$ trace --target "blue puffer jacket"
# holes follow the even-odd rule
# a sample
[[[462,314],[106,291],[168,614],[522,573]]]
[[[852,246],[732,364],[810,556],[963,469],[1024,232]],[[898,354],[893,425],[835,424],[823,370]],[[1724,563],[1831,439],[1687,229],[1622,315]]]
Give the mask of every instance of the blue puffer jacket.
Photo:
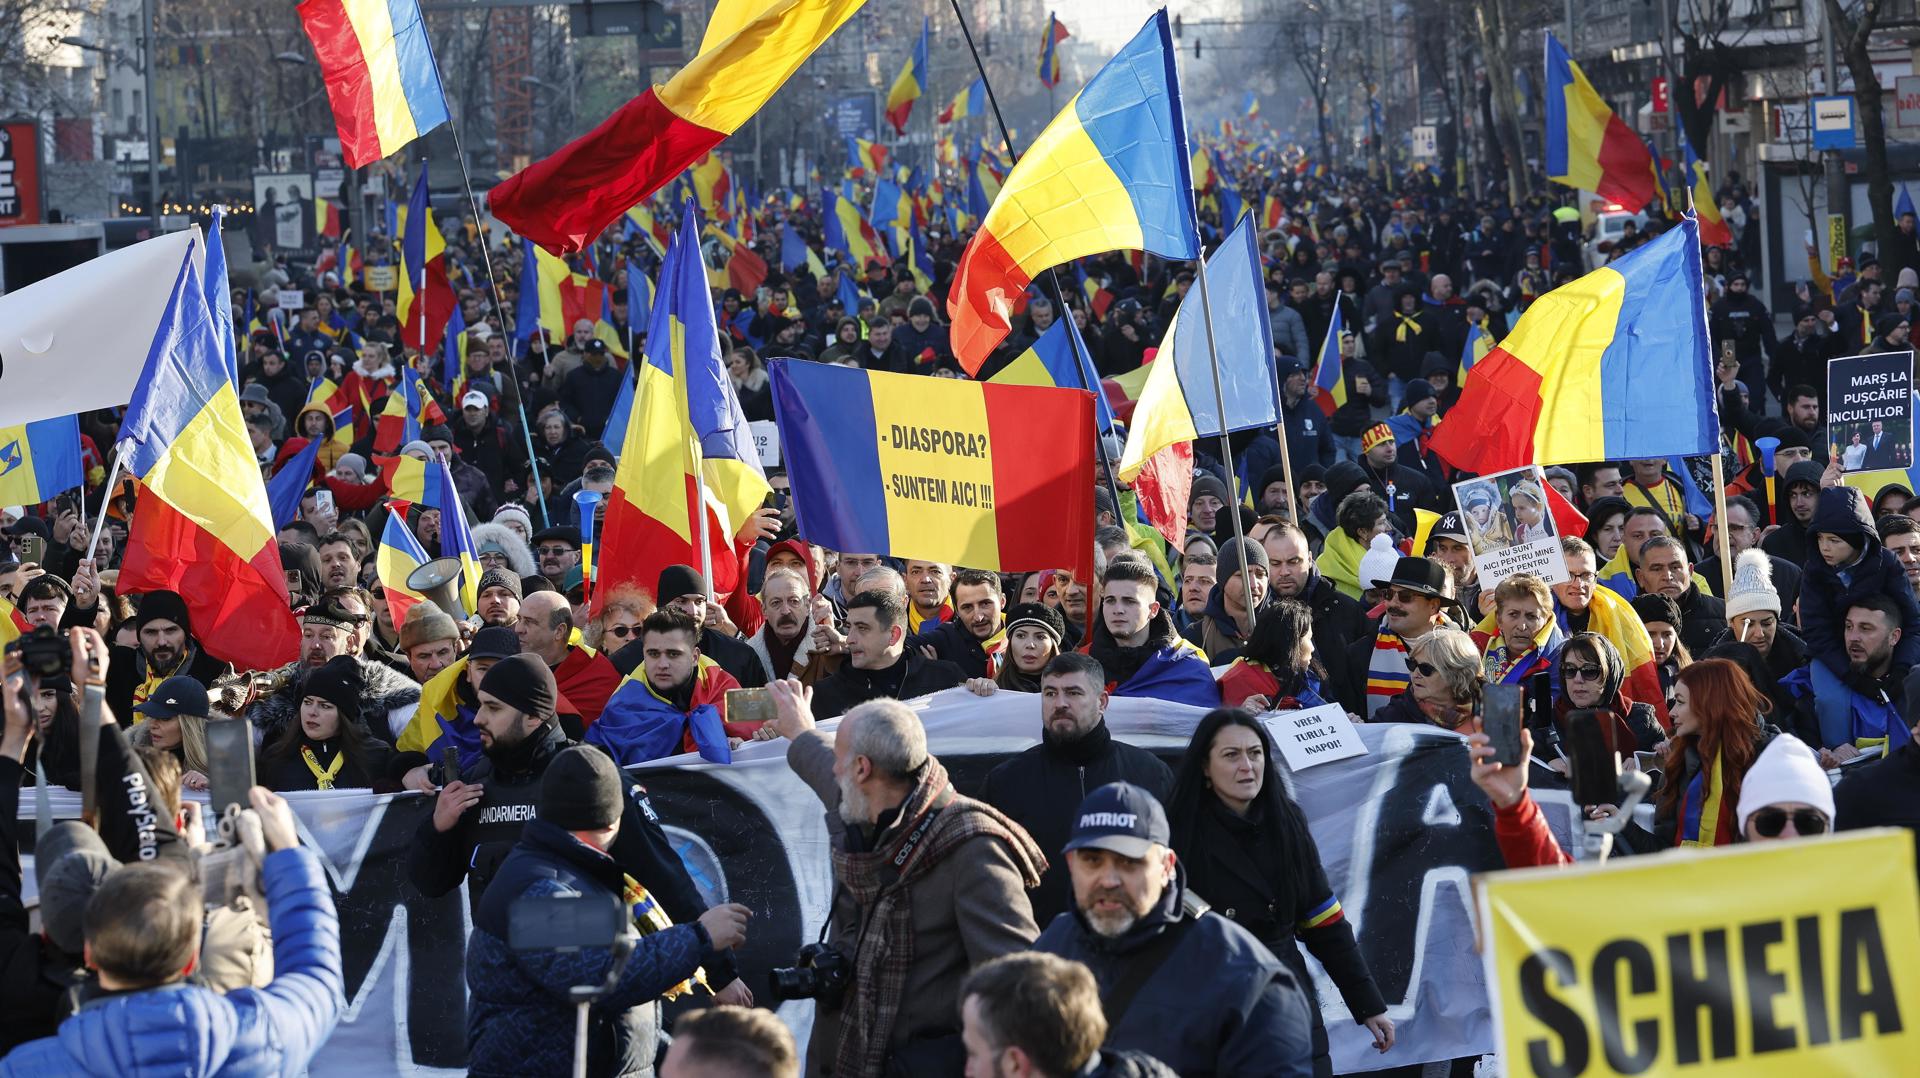
[[[1240,1078],[1307,1078],[1313,1073],[1310,1013],[1306,994],[1287,967],[1248,931],[1222,916],[1185,907],[1185,868],[1176,868],[1177,880],[1165,892],[1159,905],[1120,936],[1109,939],[1090,930],[1075,910],[1056,916],[1033,948],[1086,964],[1098,982],[1104,1006],[1132,959],[1170,925],[1187,918],[1195,920],[1121,1014],[1110,1014],[1105,1048],[1141,1052],[1165,1063],[1184,1078],[1231,1075]]]
[[[1882,546],[1864,493],[1848,486],[1821,489],[1813,516],[1807,528],[1810,550],[1804,567],[1799,601],[1801,633],[1810,654],[1837,676],[1846,677],[1849,667],[1843,632],[1847,610],[1852,603],[1867,596],[1882,595],[1894,602],[1900,611],[1901,640],[1895,645],[1893,661],[1896,666],[1920,665],[1920,607],[1898,558]],[[1839,535],[1862,547],[1862,556],[1850,566],[1839,569],[1827,565],[1817,549],[1817,535],[1823,533]]]
[[[0,1076],[90,1075],[105,1078],[218,1075],[228,1078],[303,1074],[341,1017],[344,985],[338,921],[331,895],[316,857],[303,847],[269,853],[264,862],[263,880],[274,944],[275,978],[265,989],[241,989],[223,995],[197,986],[178,984],[156,989],[109,996],[88,1003],[61,1025],[55,1036],[22,1045],[0,1063]]]
[[[621,894],[623,874],[617,863],[558,827],[537,818],[527,822],[518,845],[502,864],[479,903],[467,952],[469,1074],[476,1076],[558,1075],[572,1070],[576,1010],[568,998],[569,987],[603,984],[612,957],[609,949],[515,954],[507,944],[510,908],[518,898],[600,893]],[[704,928],[696,925],[678,925],[640,938],[615,989],[590,1008],[587,1074],[651,1078],[658,1024],[658,998],[714,957]]]

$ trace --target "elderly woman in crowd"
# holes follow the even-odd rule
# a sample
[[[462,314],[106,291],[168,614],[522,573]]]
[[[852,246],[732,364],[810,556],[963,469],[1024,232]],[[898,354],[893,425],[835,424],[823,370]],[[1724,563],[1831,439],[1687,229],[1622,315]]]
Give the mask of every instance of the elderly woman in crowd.
[[[1526,574],[1516,574],[1501,582],[1494,590],[1494,622],[1498,635],[1489,640],[1484,662],[1484,675],[1489,682],[1504,684],[1521,684],[1526,678],[1549,670],[1565,640],[1555,620],[1551,593],[1542,578]]]
[[[1374,722],[1402,722],[1435,725],[1448,730],[1461,730],[1474,718],[1484,692],[1483,659],[1468,633],[1455,629],[1441,628],[1432,630],[1409,645],[1410,688],[1392,700],[1372,717]]]

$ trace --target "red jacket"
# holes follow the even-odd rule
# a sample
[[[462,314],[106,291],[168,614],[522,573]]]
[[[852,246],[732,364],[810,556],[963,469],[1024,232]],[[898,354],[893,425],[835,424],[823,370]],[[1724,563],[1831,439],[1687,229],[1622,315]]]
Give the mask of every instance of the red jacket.
[[[1510,808],[1495,807],[1495,837],[1508,868],[1572,864],[1574,859],[1561,848],[1531,795],[1523,792],[1520,801]]]

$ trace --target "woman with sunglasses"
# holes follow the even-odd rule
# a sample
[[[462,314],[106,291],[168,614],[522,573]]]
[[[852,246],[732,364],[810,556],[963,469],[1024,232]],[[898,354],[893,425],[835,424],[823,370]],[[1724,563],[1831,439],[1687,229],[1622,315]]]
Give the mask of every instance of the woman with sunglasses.
[[[1394,1026],[1327,876],[1303,813],[1287,793],[1275,763],[1275,750],[1268,732],[1252,714],[1236,707],[1211,710],[1198,724],[1178,770],[1167,808],[1173,846],[1192,892],[1260,939],[1312,993],[1314,984],[1299,947],[1303,943],[1328,972],[1354,1018],[1373,1034],[1375,1047],[1384,1052],[1394,1044]],[[1315,1075],[1331,1075],[1328,1042],[1317,998],[1312,1002]]]
[[[1733,815],[1739,826],[1738,841],[1754,842],[1813,837],[1832,832],[1836,815],[1834,788],[1811,751],[1799,738],[1779,735],[1767,741],[1742,778]],[[1560,846],[1528,791],[1528,767],[1505,767],[1491,759],[1497,753],[1486,735],[1475,733],[1468,738],[1473,780],[1487,795],[1495,811],[1495,834],[1508,868],[1571,864],[1573,860]],[[1531,752],[1531,734],[1521,731],[1522,753]],[[1705,659],[1688,670],[1721,662]]]
[[[1629,699],[1622,689],[1626,673],[1624,661],[1610,640],[1596,633],[1578,633],[1569,638],[1561,650],[1552,676],[1556,687],[1552,725],[1536,731],[1542,747],[1542,763],[1565,774],[1568,766],[1560,737],[1569,712],[1586,708],[1603,712],[1602,733],[1611,749],[1627,760],[1634,751],[1653,751],[1666,736],[1651,703]]]
[[[1475,716],[1484,691],[1481,655],[1466,632],[1454,628],[1434,629],[1409,645],[1410,688],[1379,710],[1369,722],[1400,722],[1435,725],[1455,731],[1467,726]]]
[[[625,585],[602,598],[597,597],[595,610],[583,632],[583,638],[589,646],[609,654],[638,639],[640,625],[654,607],[637,588]]]

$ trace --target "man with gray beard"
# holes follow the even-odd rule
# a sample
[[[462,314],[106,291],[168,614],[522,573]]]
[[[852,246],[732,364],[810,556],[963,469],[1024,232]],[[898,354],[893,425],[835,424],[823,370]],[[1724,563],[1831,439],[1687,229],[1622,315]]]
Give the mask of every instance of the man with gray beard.
[[[956,793],[943,766],[927,752],[925,732],[914,710],[894,699],[874,699],[852,706],[829,734],[815,729],[811,689],[792,677],[770,683],[776,714],[771,725],[789,741],[788,765],[817,794],[827,811],[835,887],[826,942],[851,974],[843,983],[815,992],[816,1016],[808,1046],[807,1075],[959,1074],[964,1065],[958,991],[967,971],[987,960],[1028,948],[1037,933],[1026,892],[1039,883],[1046,859],[1022,827],[990,806]],[[834,962],[815,958],[815,970]]]
[[[1072,880],[1075,909],[1054,919],[1033,948],[1086,964],[1099,984],[1102,1007],[1110,1022],[1104,1048],[1148,1053],[1186,1078],[1220,1075],[1255,1075],[1306,1078],[1313,1074],[1310,1015],[1305,991],[1278,958],[1237,923],[1210,911],[1205,902],[1186,890],[1184,871],[1170,845],[1170,829],[1161,803],[1142,788],[1118,781],[1095,789],[1080,803],[1064,853]]]

